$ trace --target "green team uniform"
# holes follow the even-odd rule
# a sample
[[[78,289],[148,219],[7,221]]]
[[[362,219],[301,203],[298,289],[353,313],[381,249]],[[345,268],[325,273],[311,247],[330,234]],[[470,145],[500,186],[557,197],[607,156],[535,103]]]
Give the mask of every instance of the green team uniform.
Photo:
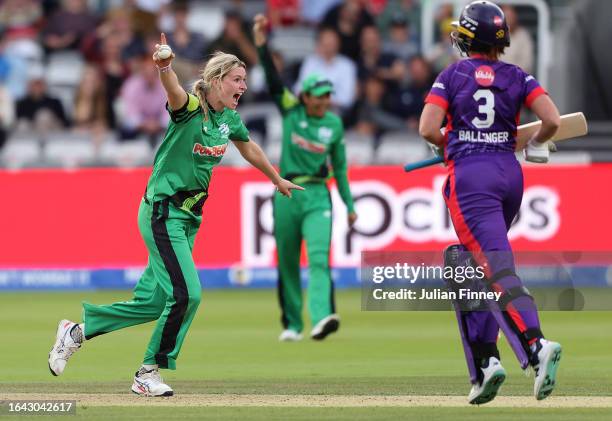
[[[216,112],[209,108],[207,122],[203,117],[203,112],[196,97],[190,94],[182,109],[174,111],[167,107],[171,118],[165,137],[155,157],[153,170],[138,212],[138,226],[149,253],[148,265],[134,289],[134,295],[132,301],[118,302],[108,305],[96,305],[84,303],[83,320],[85,324],[85,335],[87,339],[122,328],[156,320],[158,320],[144,356],[143,364],[158,364],[160,368],[176,369],[176,359],[201,299],[201,285],[192,256],[194,240],[201,222],[202,207],[208,195],[208,189],[213,169],[221,160],[230,140],[249,141],[248,131],[235,111],[226,108],[222,111]]]
[[[348,183],[344,139],[344,131],[341,119],[329,111],[322,117],[307,116],[305,107],[282,83],[275,69],[266,45],[258,48],[259,59],[264,69],[270,92],[282,115],[283,133],[280,172],[282,177],[305,187],[305,191],[294,191],[290,200],[277,192],[274,197],[274,231],[278,255],[278,295],[282,313],[281,320],[284,328],[299,332],[303,331],[302,310],[302,295],[300,279],[300,257],[302,240],[305,240],[309,264],[308,305],[312,326],[331,314],[335,313],[334,291],[329,262],[332,222],[331,199],[326,182],[328,178],[330,160],[341,198],[350,212],[354,211],[353,202]]]

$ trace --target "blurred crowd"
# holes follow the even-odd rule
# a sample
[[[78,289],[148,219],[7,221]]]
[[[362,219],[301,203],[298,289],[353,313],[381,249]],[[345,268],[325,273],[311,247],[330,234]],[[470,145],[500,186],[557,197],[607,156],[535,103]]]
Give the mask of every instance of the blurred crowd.
[[[219,50],[236,54],[249,65],[249,91],[241,100],[241,107],[269,101],[251,34],[252,17],[261,11],[268,14],[271,24],[271,45],[275,62],[286,84],[297,90],[302,79],[311,71],[326,75],[334,83],[333,106],[343,118],[347,129],[376,143],[388,131],[415,131],[425,97],[437,73],[458,57],[450,42],[451,22],[455,12],[451,4],[440,7],[435,17],[438,30],[437,43],[430,51],[420,51],[421,4],[419,0],[260,0],[207,1],[131,0],[0,0],[0,145],[24,138],[34,138],[41,142],[68,135],[90,142],[96,153],[106,144],[145,140],[154,149],[166,129],[165,95],[150,57],[162,30],[176,55],[173,67],[186,89],[197,76],[207,55]],[[505,6],[514,44],[503,58],[533,72],[533,42],[529,33],[518,24],[514,10]],[[270,138],[269,127],[261,117],[254,117],[246,122],[264,143]]]

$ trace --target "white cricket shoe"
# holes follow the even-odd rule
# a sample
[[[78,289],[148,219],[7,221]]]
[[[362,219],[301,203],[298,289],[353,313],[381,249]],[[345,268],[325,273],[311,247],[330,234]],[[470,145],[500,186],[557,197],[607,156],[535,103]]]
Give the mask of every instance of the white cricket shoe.
[[[279,336],[279,341],[284,342],[296,342],[302,340],[302,335],[299,333],[291,329],[284,329]]]
[[[52,375],[57,376],[62,374],[69,358],[81,347],[81,343],[75,343],[70,334],[71,329],[77,324],[65,319],[59,322],[56,335],[56,340],[54,345],[49,353],[48,364]]]
[[[473,385],[468,397],[469,403],[475,405],[480,405],[489,402],[495,398],[506,377],[506,372],[498,359],[494,357],[490,357],[487,367],[482,367],[483,377],[482,383]]]
[[[549,396],[554,389],[556,381],[556,375],[562,351],[562,346],[558,343],[543,339],[539,339],[536,345],[536,351],[537,363],[533,365],[535,372],[534,395],[537,400],[542,400]]]
[[[322,340],[330,334],[338,330],[340,324],[340,320],[338,314],[331,314],[320,321],[315,325],[311,331],[311,338],[315,340]]]
[[[173,391],[171,387],[164,383],[158,369],[146,370],[142,368],[135,373],[133,384],[131,388],[133,393],[143,396],[153,397],[166,396],[173,396]]]

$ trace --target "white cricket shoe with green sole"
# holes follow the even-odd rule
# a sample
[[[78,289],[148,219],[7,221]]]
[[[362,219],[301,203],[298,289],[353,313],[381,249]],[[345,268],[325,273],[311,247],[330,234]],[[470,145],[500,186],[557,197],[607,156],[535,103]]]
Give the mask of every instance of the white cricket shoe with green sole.
[[[475,405],[481,405],[489,402],[495,398],[506,377],[506,372],[498,359],[494,357],[490,357],[486,367],[481,367],[483,374],[483,378],[482,382],[473,385],[468,397],[469,403]]]
[[[535,372],[534,395],[537,400],[543,400],[551,394],[556,384],[556,376],[562,352],[562,348],[560,344],[555,342],[549,341],[545,339],[540,339],[536,345],[537,364],[533,366]]]

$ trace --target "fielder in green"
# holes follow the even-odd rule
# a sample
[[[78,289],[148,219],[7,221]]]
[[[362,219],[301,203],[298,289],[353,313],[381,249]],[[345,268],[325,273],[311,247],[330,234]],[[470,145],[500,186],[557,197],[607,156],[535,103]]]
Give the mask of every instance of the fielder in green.
[[[282,83],[273,63],[267,47],[266,32],[267,19],[262,15],[255,16],[254,39],[270,92],[282,115],[283,133],[280,167],[281,175],[285,178],[308,188],[296,193],[291,201],[276,193],[273,200],[274,230],[278,255],[278,295],[282,313],[281,320],[284,329],[279,337],[280,341],[296,341],[301,339],[304,326],[302,318],[302,294],[300,278],[300,258],[302,241],[305,240],[309,264],[308,305],[312,325],[311,339],[321,340],[338,329],[340,320],[334,304],[334,289],[329,262],[332,222],[331,198],[326,182],[330,176],[328,162],[330,161],[341,197],[348,209],[348,222],[351,227],[357,218],[347,178],[343,124],[338,116],[329,111],[331,94],[334,89],[330,81],[318,75],[311,75],[304,80],[299,100]]]
[[[62,319],[56,333],[56,341],[49,354],[49,368],[53,375],[61,375],[71,355],[79,349],[84,341],[109,332],[156,320],[156,325],[146,350],[141,368],[136,372],[131,390],[137,394],[147,396],[172,396],[174,391],[160,378],[159,369],[175,369],[178,355],[201,299],[201,285],[192,255],[194,240],[202,219],[202,208],[208,196],[208,190],[213,168],[219,164],[231,139],[246,160],[265,174],[276,185],[278,193],[291,198],[291,189],[302,189],[279,176],[258,145],[249,140],[249,133],[235,109],[241,96],[246,90],[246,65],[235,56],[219,52],[212,56],[193,87],[193,94],[186,94],[171,67],[171,62],[174,57],[162,33],[161,45],[157,45],[152,58],[159,69],[160,79],[167,93],[167,108],[171,118],[165,137],[155,157],[154,167],[139,209],[138,226],[149,253],[148,265],[135,288],[132,300],[105,305],[83,304],[83,319],[81,324]]]

